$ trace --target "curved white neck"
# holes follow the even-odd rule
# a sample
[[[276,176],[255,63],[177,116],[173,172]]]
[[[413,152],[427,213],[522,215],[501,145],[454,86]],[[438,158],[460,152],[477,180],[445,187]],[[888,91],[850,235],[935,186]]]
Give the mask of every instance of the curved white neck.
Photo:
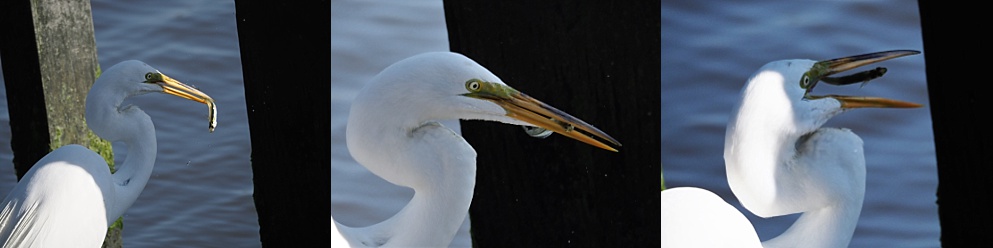
[[[817,62],[808,60],[782,60],[768,63],[751,77],[741,93],[742,99],[734,108],[726,130],[724,155],[729,186],[744,207],[753,213],[763,218],[803,212],[802,216],[785,233],[763,244],[769,246],[804,247],[845,247],[850,240],[861,211],[865,187],[865,164],[862,140],[848,129],[820,128],[830,118],[846,110],[838,100],[830,97],[807,98],[808,90],[800,87],[801,77]]]
[[[134,203],[141,193],[146,185],[153,170],[156,157],[157,145],[154,128],[149,120],[144,131],[133,134],[135,138],[123,141],[128,148],[128,153],[123,163],[117,166],[117,171],[112,175],[114,188],[116,194],[115,201],[108,210],[108,223],[113,223],[119,217]],[[144,117],[139,119],[148,119],[149,117],[143,113],[139,113]]]
[[[434,187],[416,189],[413,197],[409,203],[395,215],[387,220],[369,227],[363,228],[384,242],[382,246],[417,247],[446,247],[450,244],[466,216],[470,207],[475,178],[467,179],[455,177],[451,180],[445,180]],[[381,239],[386,236],[388,240]]]
[[[736,196],[748,210],[762,217],[769,217],[802,212],[800,217],[785,233],[762,244],[767,247],[842,247],[847,246],[854,232],[864,199],[865,165],[861,139],[847,129],[821,128],[806,136],[787,137],[775,142],[748,141],[747,136],[729,136],[731,143],[747,144],[737,149],[726,147],[726,155],[729,183]],[[836,161],[827,165],[822,161]],[[757,191],[762,188],[769,191]],[[767,172],[754,173],[758,170]]]
[[[476,152],[458,134],[436,122],[428,122],[417,125],[403,125],[418,122],[411,120],[380,121],[376,116],[365,115],[361,104],[354,103],[345,132],[349,150],[355,160],[377,175],[397,185],[413,188],[415,192],[410,202],[396,214],[383,222],[368,227],[352,229],[338,224],[338,229],[353,246],[447,247],[467,215],[474,189]]]
[[[763,247],[806,247],[815,248],[822,247],[826,248],[839,247],[847,247],[849,244],[857,224],[857,220],[860,214],[863,202],[861,198],[854,201],[847,201],[841,204],[826,207],[816,210],[804,212],[790,228],[780,235],[772,239],[762,242]]]
[[[149,116],[135,106],[120,106],[126,95],[104,95],[87,96],[86,116],[87,124],[95,134],[111,142],[123,142],[128,148],[128,153],[123,163],[116,166],[117,170],[112,176],[113,182],[113,196],[106,196],[108,223],[113,223],[119,217],[133,204],[140,194],[148,181],[153,170],[157,149],[157,145],[154,126]],[[90,94],[101,94],[105,89],[93,89]],[[94,87],[109,87],[106,85],[94,84]]]
[[[805,178],[807,171],[795,170],[797,164],[795,147],[791,141],[798,137],[782,136],[776,135],[775,128],[755,128],[747,125],[764,125],[764,123],[755,124],[751,123],[740,123],[735,127],[749,130],[749,132],[737,132],[729,126],[725,147],[726,174],[730,188],[745,208],[757,215],[765,218],[800,212],[810,209],[810,204],[804,204],[806,196],[802,192],[799,178]]]

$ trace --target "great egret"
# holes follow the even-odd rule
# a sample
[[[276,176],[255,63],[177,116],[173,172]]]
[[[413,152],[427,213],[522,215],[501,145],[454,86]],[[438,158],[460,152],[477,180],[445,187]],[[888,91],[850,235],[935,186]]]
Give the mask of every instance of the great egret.
[[[798,220],[780,236],[760,243],[753,227],[741,213],[709,191],[690,187],[668,189],[661,192],[661,240],[664,247],[845,247],[849,244],[862,208],[865,185],[865,164],[862,140],[848,129],[820,127],[832,117],[849,109],[869,107],[886,108],[914,108],[922,105],[883,98],[830,95],[818,96],[810,94],[818,82],[840,85],[864,82],[882,76],[886,70],[882,67],[843,77],[828,77],[834,74],[872,63],[919,53],[907,50],[895,50],[822,61],[802,60],[782,60],[768,63],[751,76],[741,93],[741,99],[734,108],[726,130],[724,157],[728,181],[733,193],[748,210],[763,218],[803,212]]]
[[[162,92],[206,104],[209,108],[209,129],[211,133],[216,125],[216,108],[212,98],[198,90],[173,79],[140,61],[131,60],[119,63],[108,69],[96,80],[86,98],[86,119],[88,127],[97,135],[112,142],[121,141],[127,146],[128,154],[115,173],[111,174],[107,162],[100,156],[81,145],[67,145],[56,149],[39,160],[22,178],[5,198],[0,216],[0,239],[4,247],[100,247],[103,241],[108,227],[134,203],[146,184],[153,169],[157,147],[154,127],[150,117],[137,107],[132,105],[120,106],[126,98],[151,92]]]
[[[352,104],[346,130],[347,147],[355,160],[377,175],[394,184],[412,188],[416,191],[410,202],[396,214],[384,221],[367,227],[355,228],[334,223],[341,236],[332,237],[332,242],[346,242],[351,246],[444,247],[450,243],[468,211],[474,189],[476,152],[463,138],[436,121],[455,119],[496,121],[509,124],[540,127],[606,150],[617,151],[589,134],[617,146],[621,145],[607,134],[580,120],[513,89],[476,62],[460,54],[448,52],[431,52],[413,56],[395,63],[378,74],[358,93]]]

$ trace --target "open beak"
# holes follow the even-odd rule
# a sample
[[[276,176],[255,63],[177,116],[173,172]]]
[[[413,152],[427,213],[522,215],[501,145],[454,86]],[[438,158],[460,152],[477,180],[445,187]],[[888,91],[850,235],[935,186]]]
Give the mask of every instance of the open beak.
[[[841,108],[845,109],[864,108],[917,108],[922,106],[921,104],[878,97],[854,96],[832,95],[827,95],[825,96],[816,96],[819,97],[828,97],[833,98],[841,102]]]
[[[488,83],[488,90],[466,94],[467,96],[490,101],[502,107],[507,111],[506,116],[526,122],[541,128],[555,132],[560,134],[606,150],[617,152],[618,150],[603,142],[608,142],[616,146],[622,146],[619,142],[607,134],[581,120],[516,90],[502,84]]]
[[[814,96],[809,94],[819,80],[829,84],[836,85],[845,85],[857,83],[863,83],[882,76],[887,72],[886,68],[880,67],[846,76],[838,77],[829,77],[832,75],[866,65],[904,56],[919,54],[921,52],[910,50],[894,50],[888,51],[864,54],[828,60],[817,62],[808,73],[814,84],[807,88],[807,98],[812,99],[828,97],[838,100],[845,109],[872,107],[875,108],[915,108],[923,106],[919,104],[878,97],[852,96],[831,95],[821,96]]]
[[[161,80],[157,80],[153,82],[159,85],[163,88],[163,92],[169,94],[177,96],[194,101],[208,105],[209,111],[209,131],[213,132],[217,124],[216,115],[216,106],[214,101],[211,97],[195,88],[182,83],[163,74],[158,74],[161,75]]]

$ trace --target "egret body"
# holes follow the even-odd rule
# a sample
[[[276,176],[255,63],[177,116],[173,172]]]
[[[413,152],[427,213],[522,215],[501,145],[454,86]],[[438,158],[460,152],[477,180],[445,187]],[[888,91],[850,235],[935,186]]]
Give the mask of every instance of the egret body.
[[[800,60],[785,60],[770,62],[758,70],[747,82],[741,92],[741,99],[734,107],[726,130],[724,155],[729,186],[744,207],[756,215],[766,218],[802,212],[798,220],[780,236],[760,243],[754,228],[741,213],[711,192],[697,188],[673,188],[661,192],[661,240],[664,247],[706,247],[714,242],[737,242],[716,246],[754,247],[848,247],[863,204],[865,185],[865,163],[862,140],[850,130],[842,128],[821,128],[823,124],[836,115],[850,109],[868,107],[891,108],[914,108],[918,104],[882,98],[832,95],[816,96],[810,92],[820,82],[838,85],[864,82],[884,75],[885,67],[841,77],[830,76],[859,66],[918,53],[914,51],[898,50],[852,56],[824,61]]]
[[[42,158],[28,170],[18,183],[5,198],[0,216],[0,241],[4,247],[101,247],[108,227],[130,207],[138,197],[146,184],[153,169],[157,147],[155,132],[151,118],[137,107],[132,105],[120,106],[125,99],[132,96],[153,92],[160,92],[178,96],[209,105],[210,112],[210,131],[216,125],[214,100],[196,89],[168,77],[143,62],[132,60],[119,63],[106,70],[95,82],[87,96],[85,117],[89,128],[98,136],[112,142],[123,142],[128,148],[128,155],[112,175],[107,163],[100,155],[80,145],[67,145],[53,151]]]
[[[402,60],[386,68],[365,85],[355,98],[352,104],[346,130],[347,147],[355,160],[377,175],[394,184],[413,188],[415,193],[411,201],[396,214],[384,221],[367,227],[355,228],[342,225],[336,222],[334,227],[340,235],[333,235],[332,242],[347,243],[351,246],[447,247],[468,212],[474,190],[476,167],[476,151],[457,133],[442,125],[437,121],[454,119],[495,121],[509,124],[540,127],[607,150],[617,151],[603,142],[619,146],[617,141],[594,127],[582,121],[511,88],[489,71],[472,60],[460,54],[447,52],[433,52],[418,55]]]

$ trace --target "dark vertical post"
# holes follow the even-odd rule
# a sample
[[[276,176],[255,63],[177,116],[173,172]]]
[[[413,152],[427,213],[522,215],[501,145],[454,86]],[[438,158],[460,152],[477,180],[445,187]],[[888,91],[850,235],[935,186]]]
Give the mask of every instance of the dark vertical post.
[[[19,0],[3,2],[1,18],[3,30],[0,42],[7,90],[12,133],[12,149],[14,153],[14,164],[19,178],[41,157],[62,144],[87,144],[88,129],[85,123],[85,98],[94,80],[98,66],[96,55],[96,49],[89,0],[64,1]],[[55,144],[50,148],[49,139]]]
[[[610,134],[623,144],[618,153],[602,150],[556,134],[544,140],[525,135],[522,128],[489,122],[462,121],[462,133],[477,151],[477,183],[470,213],[474,243],[479,247],[657,247],[659,196],[655,186],[659,185],[660,157],[660,5],[660,1],[445,1],[445,8],[451,50],[467,55],[489,69],[511,86],[591,124]]]
[[[34,20],[30,1],[20,0],[0,2],[0,55],[4,71],[5,85],[8,94],[7,99],[11,130],[11,147],[14,154],[13,163],[18,180],[38,160],[50,151],[49,146],[49,135],[47,115],[40,65],[39,51],[35,39]]]
[[[66,144],[79,144],[93,148],[93,144],[104,142],[92,134],[85,122],[85,99],[99,70],[90,5],[89,0],[13,0],[0,2],[0,60],[4,61],[3,66],[6,85],[11,131],[11,147],[14,154],[13,163],[19,180],[39,159],[53,150]],[[121,247],[120,225],[116,225],[109,230],[103,247]],[[111,151],[100,151],[108,161],[113,161]]]
[[[330,1],[242,1],[235,2],[252,148],[252,166],[255,186],[254,197],[259,219],[262,246],[281,247],[317,247],[317,243],[327,243],[331,234],[330,193],[330,40]]]
[[[993,198],[993,144],[989,141],[993,138],[988,119],[993,104],[987,91],[976,89],[985,88],[985,80],[989,65],[985,60],[990,56],[985,44],[985,32],[961,28],[962,24],[974,23],[985,16],[984,9],[974,8],[958,3],[931,1],[918,1],[922,25],[924,51],[938,171],[937,203],[941,228],[941,244],[946,247],[973,246],[993,241],[989,234],[993,229],[993,211],[989,211]]]

